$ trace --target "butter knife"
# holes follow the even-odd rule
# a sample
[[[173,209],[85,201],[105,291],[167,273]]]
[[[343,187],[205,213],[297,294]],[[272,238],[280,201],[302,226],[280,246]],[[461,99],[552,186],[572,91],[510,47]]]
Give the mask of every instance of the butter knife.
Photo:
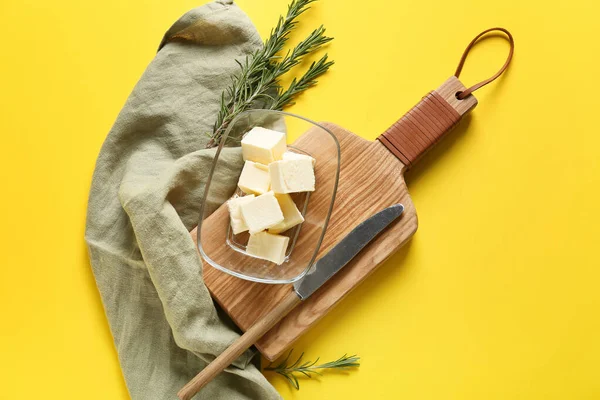
[[[403,204],[395,204],[375,214],[358,225],[326,254],[318,260],[304,277],[293,285],[293,291],[295,295],[286,296],[273,310],[259,320],[239,338],[181,389],[177,394],[180,400],[189,400],[196,394],[209,382],[243,353],[302,301],[309,297],[346,265],[366,246],[380,233],[401,215],[404,210]]]

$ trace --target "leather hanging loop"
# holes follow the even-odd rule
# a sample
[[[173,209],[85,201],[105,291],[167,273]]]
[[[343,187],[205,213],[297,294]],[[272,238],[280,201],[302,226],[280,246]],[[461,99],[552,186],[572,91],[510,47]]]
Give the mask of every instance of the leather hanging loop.
[[[477,35],[469,44],[465,50],[460,60],[454,75],[457,79],[461,72],[468,54],[477,41],[483,36],[490,32],[498,31],[506,34],[510,45],[509,53],[506,61],[499,71],[491,77],[476,84],[463,91],[458,92],[456,95],[457,99],[462,100],[464,99],[476,90],[484,86],[498,78],[508,67],[512,59],[514,52],[514,41],[513,37],[509,31],[500,27],[494,27],[486,30]]]

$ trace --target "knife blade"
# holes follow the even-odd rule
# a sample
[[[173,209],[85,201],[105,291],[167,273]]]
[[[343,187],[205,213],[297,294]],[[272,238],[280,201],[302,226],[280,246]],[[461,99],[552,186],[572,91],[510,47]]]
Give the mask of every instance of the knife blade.
[[[395,204],[375,214],[358,225],[338,243],[324,256],[318,260],[307,274],[300,280],[294,284],[294,290],[300,299],[304,300],[314,293],[318,289],[328,280],[347,264],[368,244],[382,231],[402,214],[404,207],[402,204]]]

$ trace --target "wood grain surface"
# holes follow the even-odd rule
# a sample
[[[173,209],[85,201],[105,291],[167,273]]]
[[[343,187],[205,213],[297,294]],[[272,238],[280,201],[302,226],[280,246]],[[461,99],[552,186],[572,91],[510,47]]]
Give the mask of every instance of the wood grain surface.
[[[382,233],[379,238],[370,244],[353,260],[312,296],[293,310],[257,342],[256,346],[267,359],[273,360],[280,355],[296,340],[409,239],[417,229],[417,217],[404,180],[405,166],[378,141],[372,142],[361,138],[334,124],[326,123],[326,127],[332,131],[338,139],[341,150],[340,180],[331,220],[319,253],[319,257],[326,253],[358,224],[384,208],[400,202],[406,207],[403,216]],[[288,296],[296,296],[291,291],[291,285],[270,285],[246,281],[224,273],[205,264],[204,271],[204,280],[213,297],[243,331],[248,330],[257,320],[271,311]],[[309,131],[298,139],[293,145],[307,150],[312,154],[318,154],[321,146],[318,137]],[[195,229],[191,235],[196,240]]]

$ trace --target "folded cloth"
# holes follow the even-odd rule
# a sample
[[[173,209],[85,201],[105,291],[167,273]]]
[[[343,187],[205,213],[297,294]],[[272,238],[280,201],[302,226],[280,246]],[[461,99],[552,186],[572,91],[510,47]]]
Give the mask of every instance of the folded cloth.
[[[215,151],[204,149],[219,107],[220,95],[239,68],[235,60],[240,60],[262,45],[259,35],[246,15],[230,1],[220,0],[195,9],[182,16],[165,35],[158,52],[129,97],[104,143],[97,161],[90,193],[85,236],[93,270],[105,309],[129,392],[133,399],[174,399],[178,390],[239,336],[231,322],[217,312],[202,277],[201,261],[188,231],[197,224],[202,192]],[[281,398],[251,361],[253,353],[248,351],[200,392],[198,399],[274,399]],[[222,174],[212,182],[222,188],[223,197],[214,202],[223,202],[227,193],[231,193],[236,183],[233,176]],[[240,169],[232,161],[231,168]]]

